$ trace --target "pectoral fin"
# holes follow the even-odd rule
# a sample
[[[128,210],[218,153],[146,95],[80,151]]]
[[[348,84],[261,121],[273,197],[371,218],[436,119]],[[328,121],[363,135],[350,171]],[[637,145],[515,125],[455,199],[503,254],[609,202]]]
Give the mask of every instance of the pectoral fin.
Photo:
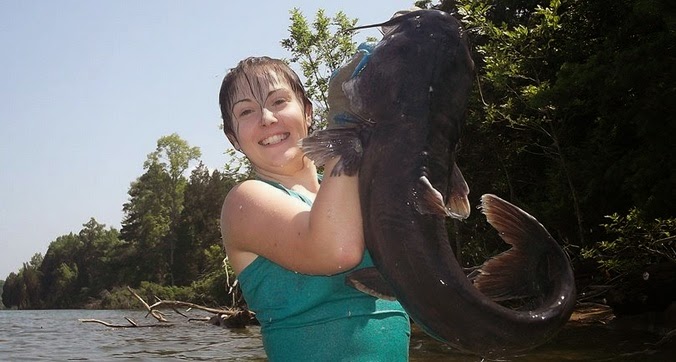
[[[443,201],[443,195],[436,189],[435,189],[426,176],[420,176],[417,187],[415,188],[413,198],[417,211],[422,214],[434,214],[442,216],[451,216]]]
[[[334,168],[331,176],[337,176],[343,173],[349,176],[355,175],[359,167],[363,151],[361,141],[359,137],[360,133],[360,128],[339,128],[319,131],[313,135],[305,138],[300,141],[300,146],[309,158],[314,161],[317,166],[322,166],[331,159],[340,156],[341,159]]]
[[[444,204],[443,196],[430,182],[426,176],[421,176],[418,184],[415,190],[414,200],[416,208],[421,214],[433,214],[461,219],[466,219],[470,213],[470,206],[468,198],[469,190],[468,186],[460,170],[454,162],[452,170],[447,202]]]
[[[346,278],[346,284],[362,292],[381,299],[390,300],[396,300],[394,293],[389,285],[385,280],[377,269],[373,267],[368,268],[363,268],[350,273]]]
[[[452,217],[460,219],[466,219],[470,214],[471,210],[468,198],[469,188],[458,166],[454,162],[451,177],[451,186],[446,206],[448,207]]]

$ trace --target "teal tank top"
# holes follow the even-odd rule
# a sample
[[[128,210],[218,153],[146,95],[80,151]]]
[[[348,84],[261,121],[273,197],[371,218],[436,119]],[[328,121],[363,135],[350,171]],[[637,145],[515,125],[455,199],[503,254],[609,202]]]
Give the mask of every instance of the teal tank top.
[[[261,332],[266,353],[270,361],[407,361],[410,335],[409,317],[398,302],[378,299],[345,285],[345,278],[349,271],[331,276],[306,275],[291,271],[259,255],[254,261],[242,270],[238,277],[243,296],[261,324]],[[267,182],[282,191],[311,205],[311,200],[277,183]],[[370,255],[366,251],[362,261],[355,269],[374,266]]]

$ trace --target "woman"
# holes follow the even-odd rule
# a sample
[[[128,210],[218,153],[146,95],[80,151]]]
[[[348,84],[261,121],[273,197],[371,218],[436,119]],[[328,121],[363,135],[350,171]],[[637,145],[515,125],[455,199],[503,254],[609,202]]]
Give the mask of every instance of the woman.
[[[307,136],[312,122],[312,106],[297,75],[282,61],[265,57],[252,57],[242,61],[225,76],[219,98],[225,133],[235,148],[245,154],[252,164],[256,178],[242,182],[231,190],[224,201],[221,219],[221,228],[229,262],[238,276],[245,299],[260,321],[264,346],[270,360],[349,360],[388,361],[407,360],[410,329],[408,318],[399,303],[377,299],[346,286],[344,282],[346,272],[373,265],[364,244],[356,176],[324,177],[320,185],[316,166],[303,153],[297,142]],[[330,175],[338,159],[333,159],[325,165],[325,174]],[[354,66],[351,61],[351,69],[339,70],[352,73]]]

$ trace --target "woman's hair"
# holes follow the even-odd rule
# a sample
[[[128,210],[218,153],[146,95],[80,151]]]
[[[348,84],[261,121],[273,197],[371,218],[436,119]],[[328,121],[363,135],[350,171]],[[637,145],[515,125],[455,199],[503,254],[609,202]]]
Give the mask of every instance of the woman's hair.
[[[272,58],[265,56],[260,57],[249,57],[239,62],[237,66],[229,71],[224,78],[221,87],[219,95],[219,101],[221,113],[223,121],[223,129],[226,135],[230,137],[236,138],[232,116],[233,98],[237,92],[239,87],[246,85],[253,91],[266,87],[275,80],[275,76],[281,81],[287,82],[291,89],[303,104],[303,111],[307,110],[312,104],[306,93],[303,85],[298,76],[286,63],[281,60]]]

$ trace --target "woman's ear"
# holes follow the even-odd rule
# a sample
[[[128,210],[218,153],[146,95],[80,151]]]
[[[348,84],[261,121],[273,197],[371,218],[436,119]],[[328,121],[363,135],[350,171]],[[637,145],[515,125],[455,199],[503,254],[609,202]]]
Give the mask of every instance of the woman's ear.
[[[306,126],[309,128],[311,127],[313,118],[313,107],[311,103],[308,103],[305,107]]]

